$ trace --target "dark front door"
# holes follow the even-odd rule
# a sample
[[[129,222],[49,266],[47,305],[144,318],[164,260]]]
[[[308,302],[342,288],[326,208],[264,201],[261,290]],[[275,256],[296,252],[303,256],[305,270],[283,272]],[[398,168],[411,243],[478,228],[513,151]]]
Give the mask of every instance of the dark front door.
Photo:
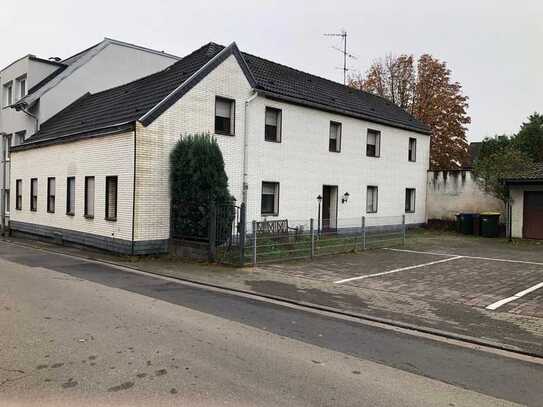
[[[543,191],[537,192],[526,191],[524,194],[524,205],[523,228],[523,232],[524,238],[535,239],[543,239]]]
[[[323,197],[322,204],[322,228],[324,232],[328,231],[335,230],[336,226],[337,210],[337,186],[324,185],[322,197]]]

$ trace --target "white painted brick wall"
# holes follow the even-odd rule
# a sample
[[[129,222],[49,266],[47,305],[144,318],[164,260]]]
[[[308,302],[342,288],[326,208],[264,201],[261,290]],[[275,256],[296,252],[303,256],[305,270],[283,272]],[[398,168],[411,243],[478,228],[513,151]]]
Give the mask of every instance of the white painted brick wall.
[[[329,113],[258,97],[251,102],[249,109],[249,165],[248,220],[260,219],[261,181],[280,182],[279,219],[305,220],[317,216],[317,195],[322,194],[322,185],[337,185],[340,198],[346,191],[351,195],[347,204],[338,203],[338,217],[356,220],[366,213],[366,185],[377,185],[379,189],[379,212],[368,217],[400,217],[405,211],[405,188],[416,188],[416,213],[406,215],[409,223],[421,223],[426,221],[426,177],[429,160],[429,136]],[[234,57],[229,57],[173,106],[146,128],[138,124],[137,135],[136,240],[163,239],[169,237],[169,154],[181,134],[214,132],[214,103],[216,95],[236,99],[236,137],[216,135],[225,160],[230,190],[239,203],[242,198],[242,178],[244,103],[251,93],[251,89]],[[282,144],[264,142],[264,113],[266,105],[282,109]],[[367,128],[381,130],[381,158],[365,157]],[[329,121],[342,122],[342,139],[341,154],[328,152]],[[413,163],[407,159],[409,137],[417,137],[417,162]]]
[[[101,137],[12,153],[11,184],[14,188],[11,194],[11,220],[79,231],[109,237],[131,240],[132,235],[133,147],[133,132]],[[117,222],[105,221],[105,176],[118,176],[118,199]],[[95,176],[95,212],[94,219],[85,219],[84,214],[84,176]],[[66,179],[71,176],[76,176],[75,216],[66,216]],[[47,177],[56,177],[56,196],[55,213],[47,213]],[[36,212],[30,211],[30,178],[38,178],[38,204]],[[15,179],[23,179],[22,210],[15,210]]]

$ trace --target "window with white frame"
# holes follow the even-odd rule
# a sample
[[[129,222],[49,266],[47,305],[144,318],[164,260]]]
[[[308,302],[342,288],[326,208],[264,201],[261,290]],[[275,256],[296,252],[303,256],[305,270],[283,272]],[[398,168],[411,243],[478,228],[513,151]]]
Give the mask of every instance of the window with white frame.
[[[56,185],[56,179],[53,177],[48,177],[47,182],[47,212],[50,213],[55,213],[55,207]]]
[[[22,210],[22,181],[23,180],[20,179],[16,180],[16,201],[15,206],[16,210]]]
[[[25,131],[22,131],[15,133],[12,145],[15,146],[22,144],[24,141],[26,133],[26,129]]]
[[[415,162],[416,160],[416,153],[417,139],[415,138],[409,138],[408,153],[408,160],[411,162]]]
[[[106,204],[105,208],[106,216],[106,220],[111,221],[117,221],[117,208],[118,180],[118,176],[107,176],[106,179]]]
[[[216,97],[215,106],[215,133],[225,135],[234,135],[235,133],[234,122],[235,124],[235,102],[234,100],[221,97]]]
[[[367,186],[366,203],[366,212],[369,213],[376,213],[378,210],[378,187],[376,186]]]
[[[380,157],[381,132],[376,130],[368,129],[367,134],[366,155],[369,157]]]
[[[75,214],[75,177],[69,177],[67,178],[66,201],[66,214],[72,216]]]
[[[27,82],[26,75],[23,76],[17,79],[17,100],[21,99],[26,96],[27,90]]]
[[[9,81],[11,82],[9,82],[3,86],[4,102],[4,107],[9,106],[13,104],[13,82]]]
[[[3,157],[4,160],[9,161],[10,156],[9,154],[12,143],[12,135],[7,135],[2,138],[3,141],[2,152],[4,156]]]
[[[281,143],[281,137],[282,127],[281,118],[282,114],[281,110],[276,108],[266,107],[265,112],[265,141]]]
[[[85,195],[84,216],[87,218],[94,218],[94,213],[95,191],[95,177],[91,176],[87,176],[85,179]]]
[[[30,188],[30,210],[35,212],[36,210],[37,212],[38,192],[38,180],[37,178],[33,178],[31,179]]]
[[[405,212],[408,213],[414,213],[415,211],[416,195],[416,190],[412,188],[406,188],[405,195]]]
[[[330,122],[329,139],[329,151],[332,152],[340,152],[341,150],[341,139],[342,127],[341,123],[335,122]]]
[[[279,183],[275,182],[262,182],[261,207],[261,214],[265,216],[272,215],[277,216],[279,212]]]

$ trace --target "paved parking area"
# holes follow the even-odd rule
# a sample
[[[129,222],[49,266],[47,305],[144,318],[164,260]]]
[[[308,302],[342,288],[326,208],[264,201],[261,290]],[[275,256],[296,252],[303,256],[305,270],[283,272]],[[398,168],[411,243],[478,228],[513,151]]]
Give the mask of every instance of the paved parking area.
[[[346,285],[385,293],[406,295],[412,298],[439,301],[483,308],[490,311],[505,312],[534,317],[543,318],[543,248],[537,245],[515,248],[501,240],[463,239],[458,240],[456,245],[449,242],[445,245],[429,241],[412,245],[405,248],[391,248],[371,250],[362,254],[328,257],[309,262],[285,265],[281,264],[266,266],[267,270],[285,272],[294,276],[320,280],[336,286]]]

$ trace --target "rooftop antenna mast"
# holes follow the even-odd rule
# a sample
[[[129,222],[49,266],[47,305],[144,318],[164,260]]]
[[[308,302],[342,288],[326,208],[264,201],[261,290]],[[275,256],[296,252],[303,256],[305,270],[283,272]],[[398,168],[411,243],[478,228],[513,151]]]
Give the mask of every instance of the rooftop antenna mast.
[[[343,49],[339,48],[333,45],[332,48],[342,53],[343,55],[343,68],[337,68],[343,70],[343,79],[344,85],[346,85],[347,73],[349,70],[347,67],[347,58],[356,59],[356,57],[347,51],[347,33],[344,29],[339,33],[326,33],[322,35],[332,37],[340,37],[343,43]]]

